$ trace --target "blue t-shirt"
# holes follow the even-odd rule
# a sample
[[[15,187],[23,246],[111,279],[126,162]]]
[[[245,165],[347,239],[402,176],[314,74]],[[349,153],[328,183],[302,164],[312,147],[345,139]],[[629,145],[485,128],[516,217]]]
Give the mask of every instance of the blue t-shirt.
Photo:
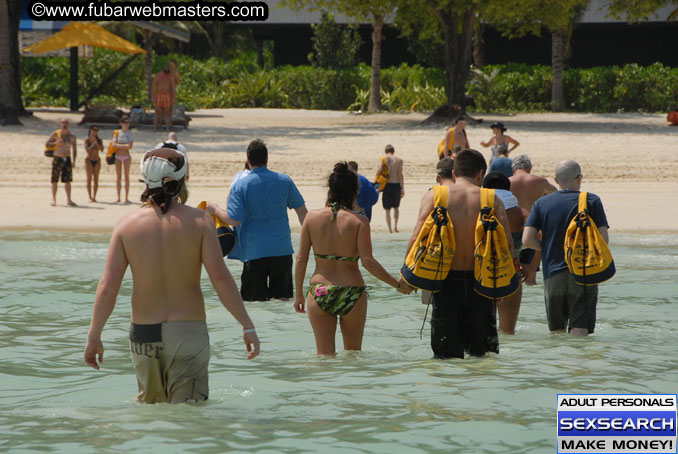
[[[561,190],[539,198],[533,205],[527,221],[525,225],[542,231],[542,263],[544,278],[550,277],[557,272],[567,268],[564,251],[565,234],[570,223],[578,211],[578,203],[579,191]],[[601,200],[597,195],[588,192],[587,201],[589,214],[597,227],[609,227]]]
[[[265,257],[285,256],[293,253],[287,208],[294,209],[302,207],[305,202],[291,178],[287,175],[271,171],[264,167],[259,167],[252,170],[248,176],[238,181],[231,187],[227,210],[228,216],[241,223],[237,230],[239,246],[235,254],[230,254],[228,258],[236,258],[244,262]]]
[[[357,201],[358,205],[364,209],[368,220],[371,220],[372,206],[377,203],[378,199],[378,194],[373,185],[365,176],[359,174],[359,192],[357,197]]]

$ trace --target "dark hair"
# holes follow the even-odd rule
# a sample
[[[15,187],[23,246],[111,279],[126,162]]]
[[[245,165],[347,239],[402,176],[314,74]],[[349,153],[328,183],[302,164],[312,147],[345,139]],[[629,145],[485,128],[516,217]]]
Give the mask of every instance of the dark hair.
[[[484,179],[482,183],[482,187],[486,188],[495,189],[501,189],[510,191],[510,181],[506,174],[500,171],[492,171],[487,174]]]
[[[266,146],[264,142],[260,139],[256,139],[251,141],[247,149],[247,156],[248,160],[252,166],[259,167],[267,164],[268,156],[268,151]]]
[[[483,156],[479,151],[472,149],[466,149],[457,154],[454,164],[454,172],[457,177],[467,177],[472,178],[476,176],[479,171],[487,171],[487,165]]]
[[[125,115],[123,115],[120,119],[120,123],[129,123],[130,121],[129,116]]]
[[[358,171],[358,163],[355,161],[349,161],[348,164],[349,168],[353,171],[357,173]]]
[[[184,205],[188,197],[188,192],[185,183],[185,177],[180,180],[172,180],[162,185],[164,186],[157,188],[150,188],[146,187],[145,191],[141,195],[140,199],[145,204],[153,204],[159,207],[162,214],[167,213],[172,203],[173,197],[179,197],[180,202]]]
[[[178,63],[176,59],[170,59],[169,62],[171,62],[175,63],[176,66]]]
[[[448,179],[452,179],[453,177],[454,159],[446,157],[439,161],[436,167],[438,175],[439,175],[443,178]]]
[[[335,164],[333,170],[328,179],[328,188],[327,204],[336,203],[341,207],[347,209],[352,209],[353,205],[358,193],[358,181],[357,174],[350,169],[347,162],[343,161]]]
[[[385,150],[386,153],[390,153],[393,154],[394,152],[394,148],[393,146],[389,144],[390,145],[386,145]]]
[[[460,116],[456,118],[454,122],[455,126],[458,122],[463,121],[464,121],[464,117],[462,116]]]

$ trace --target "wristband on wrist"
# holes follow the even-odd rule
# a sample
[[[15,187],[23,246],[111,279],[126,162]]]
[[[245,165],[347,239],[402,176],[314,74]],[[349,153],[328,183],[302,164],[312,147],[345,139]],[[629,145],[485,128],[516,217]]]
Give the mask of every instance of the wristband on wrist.
[[[243,334],[254,333],[256,333],[256,329],[254,328],[249,328],[247,329],[243,328]]]

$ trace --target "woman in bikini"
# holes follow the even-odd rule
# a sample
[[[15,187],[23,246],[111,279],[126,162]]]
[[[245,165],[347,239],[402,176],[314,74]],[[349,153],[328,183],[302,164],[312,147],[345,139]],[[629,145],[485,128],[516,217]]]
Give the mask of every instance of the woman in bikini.
[[[98,187],[99,174],[101,169],[101,164],[99,156],[99,152],[104,150],[102,139],[98,135],[99,127],[93,124],[89,129],[87,138],[85,138],[84,143],[85,150],[87,154],[85,160],[86,180],[87,190],[90,202],[96,202],[96,198]],[[93,191],[92,188],[92,182],[93,184]]]
[[[501,122],[496,122],[490,126],[494,134],[494,136],[487,142],[481,141],[481,145],[486,148],[491,146],[492,154],[490,160],[490,164],[499,157],[507,157],[516,148],[521,144],[518,141],[503,133],[507,130]],[[509,145],[513,146],[509,149]]]
[[[366,217],[353,212],[358,190],[358,175],[348,168],[347,162],[336,163],[329,179],[329,188],[326,208],[309,211],[302,225],[300,243],[295,268],[295,285],[296,293],[294,307],[298,313],[307,312],[314,333],[318,355],[335,355],[335,336],[338,317],[345,350],[361,350],[367,307],[367,296],[365,284],[359,269],[358,261],[374,276],[405,294],[410,293],[373,258],[369,223]],[[311,246],[314,252],[316,268],[312,275],[308,292],[304,294],[304,280]]]
[[[131,156],[130,152],[133,147],[134,137],[130,128],[129,117],[123,116],[120,122],[121,128],[117,136],[114,135],[113,141],[115,148],[115,161],[116,177],[117,203],[121,201],[120,195],[121,191],[122,171],[124,167],[125,181],[125,203],[130,203],[128,196],[130,187],[130,178]]]

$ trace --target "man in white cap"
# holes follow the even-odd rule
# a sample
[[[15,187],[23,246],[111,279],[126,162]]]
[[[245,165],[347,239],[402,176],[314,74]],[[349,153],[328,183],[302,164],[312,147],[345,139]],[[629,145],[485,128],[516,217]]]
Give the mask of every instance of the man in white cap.
[[[201,267],[205,267],[218,296],[225,307],[243,327],[243,337],[250,359],[258,355],[260,344],[253,325],[240,297],[237,286],[223,261],[212,217],[204,211],[184,205],[187,195],[184,182],[186,167],[184,156],[175,150],[162,148],[146,152],[140,166],[147,187],[142,196],[143,206],[120,220],[113,231],[104,272],[96,292],[93,314],[84,355],[85,364],[97,369],[103,360],[102,330],[113,310],[122,280],[128,266],[132,268],[133,280],[130,346],[139,388],[138,401],[175,403],[200,401],[208,399],[208,382],[209,342],[204,304],[200,283]]]

